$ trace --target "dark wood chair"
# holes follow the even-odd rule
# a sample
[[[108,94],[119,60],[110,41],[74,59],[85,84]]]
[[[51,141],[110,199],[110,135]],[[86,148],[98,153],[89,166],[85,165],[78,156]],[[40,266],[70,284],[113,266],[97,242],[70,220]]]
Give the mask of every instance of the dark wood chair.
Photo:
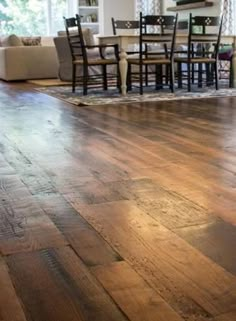
[[[206,77],[207,86],[212,83],[212,76],[214,73],[215,82],[215,86],[218,90],[218,56],[222,26],[222,17],[201,16],[197,16],[193,17],[190,13],[189,20],[189,25],[188,46],[187,53],[186,57],[175,57],[175,61],[178,65],[178,73],[181,74],[182,72],[182,64],[187,64],[187,81],[188,91],[191,91],[191,84],[193,81],[192,71],[194,67],[193,66],[197,64],[198,66],[198,82],[200,88],[202,85],[202,76],[203,70],[202,66],[205,65]]]
[[[158,81],[160,81],[162,87],[162,78],[161,69],[163,65],[167,67],[167,70],[170,70],[170,79],[169,86],[172,92],[174,92],[174,55],[176,32],[178,16],[148,15],[144,16],[140,12],[140,30],[139,53],[139,58],[127,58],[129,66],[135,65],[139,65],[139,82],[140,94],[143,95],[143,72],[144,74],[143,66],[154,66],[156,70],[155,74],[156,76],[155,82],[156,84],[156,90],[158,87]],[[132,75],[128,75],[129,79]],[[154,49],[156,46],[157,50]],[[146,76],[150,74],[148,73]]]
[[[72,92],[75,92],[76,83],[82,80],[83,88],[83,94],[87,95],[88,86],[88,82],[90,79],[93,80],[101,79],[103,84],[103,89],[106,90],[108,89],[108,78],[113,77],[113,79],[115,74],[111,75],[107,73],[107,66],[116,65],[117,74],[116,72],[117,86],[119,87],[120,82],[119,79],[119,71],[118,62],[119,60],[118,45],[106,45],[86,46],[84,40],[80,20],[80,18],[77,14],[75,17],[69,18],[64,17],[64,21],[68,40],[71,52],[72,60]],[[101,66],[101,74],[95,75],[89,75],[89,68],[93,66]],[[97,47],[98,53],[98,58],[90,58],[88,54],[88,49],[96,49]],[[105,52],[107,47],[112,47],[114,50],[114,54],[112,58],[106,58]],[[77,75],[77,68],[78,66],[82,67],[82,75],[80,76]]]
[[[133,31],[138,30],[139,32],[139,21],[137,20],[116,20],[112,17],[111,19],[112,23],[113,34],[116,35],[118,34],[119,30],[131,30]]]

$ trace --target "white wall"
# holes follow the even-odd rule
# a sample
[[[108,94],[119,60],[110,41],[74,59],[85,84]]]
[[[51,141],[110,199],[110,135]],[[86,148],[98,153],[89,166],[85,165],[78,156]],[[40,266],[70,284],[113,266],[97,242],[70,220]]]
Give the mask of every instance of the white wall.
[[[103,17],[101,17],[103,22],[103,27],[101,31],[101,33],[105,34],[106,35],[112,35],[111,17],[114,17],[115,19],[128,20],[135,19],[135,0],[103,0],[103,4],[102,13]]]
[[[193,15],[210,15],[215,16],[220,15],[221,7],[221,0],[210,0],[215,3],[214,4],[212,7],[207,7],[189,10],[180,11],[178,12],[179,16],[179,19],[186,19],[191,11]],[[169,7],[171,7],[175,6],[175,1],[171,0],[161,0],[163,1],[162,3],[163,13],[166,14],[171,14],[175,12],[167,11],[168,6]]]

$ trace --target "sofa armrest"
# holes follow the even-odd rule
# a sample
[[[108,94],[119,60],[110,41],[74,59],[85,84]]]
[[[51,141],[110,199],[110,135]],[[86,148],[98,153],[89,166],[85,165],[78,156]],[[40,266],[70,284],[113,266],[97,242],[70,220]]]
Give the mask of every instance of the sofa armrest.
[[[58,61],[56,53],[56,50],[54,46],[19,46],[17,47],[0,47],[0,78],[7,81],[12,80],[40,79],[47,78],[56,78],[58,73]]]

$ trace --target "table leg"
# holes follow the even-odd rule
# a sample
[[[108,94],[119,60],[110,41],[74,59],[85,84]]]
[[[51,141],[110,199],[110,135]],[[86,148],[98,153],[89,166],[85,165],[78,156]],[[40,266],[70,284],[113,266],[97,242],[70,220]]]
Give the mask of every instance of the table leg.
[[[121,89],[122,95],[126,95],[127,91],[127,84],[126,86],[127,80],[127,73],[128,67],[127,56],[126,52],[122,49],[121,49],[119,65],[121,81]]]

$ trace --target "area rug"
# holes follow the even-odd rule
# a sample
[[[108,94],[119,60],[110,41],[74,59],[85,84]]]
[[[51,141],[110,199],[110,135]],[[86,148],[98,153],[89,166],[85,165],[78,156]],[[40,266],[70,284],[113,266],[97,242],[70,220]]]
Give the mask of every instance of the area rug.
[[[193,92],[186,92],[186,90],[177,90],[174,94],[167,91],[160,91],[144,93],[145,94],[141,95],[137,92],[128,93],[126,96],[122,96],[116,89],[110,89],[107,91],[103,91],[102,89],[90,90],[88,96],[83,96],[81,91],[77,89],[75,93],[71,93],[71,86],[56,86],[54,87],[40,87],[35,89],[40,92],[60,99],[69,103],[79,106],[88,106],[99,105],[129,103],[139,102],[164,101],[191,99],[211,98],[222,97],[232,97],[236,96],[236,89],[232,88],[227,88],[221,89],[217,91],[213,89],[201,90],[197,89],[197,91]]]

